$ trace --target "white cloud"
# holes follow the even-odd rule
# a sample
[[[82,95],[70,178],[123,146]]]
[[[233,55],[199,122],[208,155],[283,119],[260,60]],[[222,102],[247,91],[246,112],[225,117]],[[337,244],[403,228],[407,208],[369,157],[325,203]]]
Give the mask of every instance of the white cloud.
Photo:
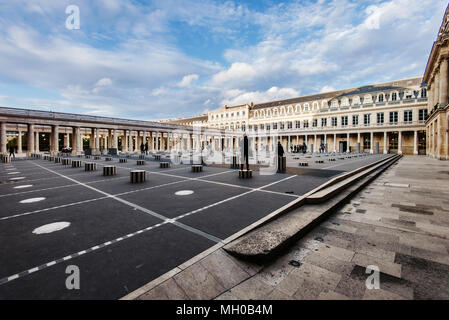
[[[280,100],[299,96],[300,92],[292,88],[283,88],[273,87],[263,92],[259,91],[245,92],[237,90],[229,90],[224,93],[225,97],[221,102],[222,105],[237,105],[249,103],[251,102],[258,103],[266,102],[276,100]]]
[[[182,78],[181,82],[178,83],[178,86],[181,87],[189,87],[192,83],[193,82],[197,81],[199,78],[200,77],[196,74],[189,74],[191,75],[187,75]]]
[[[234,62],[229,69],[221,71],[213,76],[213,81],[215,84],[234,83],[236,81],[243,82],[247,82],[253,80],[257,76],[257,72],[255,71],[254,67],[246,63],[238,62]]]
[[[331,86],[326,85],[323,87],[322,88],[320,92],[323,93],[335,91],[337,90],[335,88]]]

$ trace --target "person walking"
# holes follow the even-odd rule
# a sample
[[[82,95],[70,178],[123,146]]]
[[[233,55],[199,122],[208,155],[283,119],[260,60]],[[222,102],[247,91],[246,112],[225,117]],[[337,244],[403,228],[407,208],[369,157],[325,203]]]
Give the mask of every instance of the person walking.
[[[144,149],[145,147],[145,154],[148,155],[148,142],[146,142],[145,145]]]
[[[10,145],[9,150],[9,156],[15,158],[15,149],[13,145]]]

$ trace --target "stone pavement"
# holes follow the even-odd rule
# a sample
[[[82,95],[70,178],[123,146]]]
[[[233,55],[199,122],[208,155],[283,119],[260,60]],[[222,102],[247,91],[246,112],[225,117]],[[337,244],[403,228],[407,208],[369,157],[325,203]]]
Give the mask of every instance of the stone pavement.
[[[294,245],[283,255],[269,265],[259,266],[240,261],[226,253],[222,248],[215,249],[185,268],[174,270],[151,285],[146,293],[140,292],[138,299],[370,299],[449,299],[449,162],[441,161],[420,156],[405,156],[327,220]],[[380,271],[380,289],[367,289],[365,283],[368,275],[365,267],[369,265],[376,265]]]

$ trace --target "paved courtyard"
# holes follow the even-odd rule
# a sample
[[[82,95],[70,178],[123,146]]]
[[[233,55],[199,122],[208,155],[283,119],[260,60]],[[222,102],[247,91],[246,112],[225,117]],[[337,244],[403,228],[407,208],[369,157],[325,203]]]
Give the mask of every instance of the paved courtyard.
[[[3,244],[0,249],[0,299],[25,298],[66,299],[75,298],[97,298],[116,299],[125,295],[258,220],[344,171],[338,168],[320,171],[304,169],[300,175],[290,174],[260,175],[256,172],[252,180],[240,180],[236,170],[206,166],[202,173],[192,173],[189,165],[175,165],[167,169],[159,169],[159,162],[148,159],[145,166],[136,166],[136,159],[128,159],[128,163],[118,163],[117,157],[111,162],[82,158],[83,162],[97,162],[98,171],[85,172],[83,168],[75,168],[43,160],[19,160],[0,165],[0,240]],[[81,274],[81,290],[66,290],[65,281],[68,276],[65,272],[68,265],[77,265]],[[131,169],[147,169],[147,181],[143,184],[130,184],[129,173]],[[65,229],[47,233],[39,233],[37,228],[43,228],[52,223],[70,223]],[[110,177],[102,177],[102,165],[117,165],[118,175]],[[382,156],[368,156],[361,161],[353,162],[350,168],[355,168],[376,160]]]
[[[267,266],[255,266],[238,261],[222,252],[219,253],[221,258],[238,270],[233,273],[245,272],[246,276],[239,278],[240,282],[219,295],[217,299],[449,299],[449,163],[421,156],[405,156],[355,197],[352,201],[290,248],[289,252]],[[366,290],[365,281],[369,275],[365,272],[368,265],[378,266],[380,270],[380,290]]]

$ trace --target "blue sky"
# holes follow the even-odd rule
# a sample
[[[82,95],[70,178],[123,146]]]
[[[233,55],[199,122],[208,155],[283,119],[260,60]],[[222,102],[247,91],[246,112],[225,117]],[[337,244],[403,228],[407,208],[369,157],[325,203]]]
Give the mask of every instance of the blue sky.
[[[282,1],[244,1],[182,0],[148,1],[136,0],[0,0],[0,106],[36,109],[138,119],[153,120],[196,115],[222,106],[267,101],[422,75],[432,44],[436,37],[447,2],[442,0],[389,0],[358,1],[352,0]],[[69,30],[64,26],[68,16],[65,12],[67,5],[77,5],[80,11],[80,30]]]

